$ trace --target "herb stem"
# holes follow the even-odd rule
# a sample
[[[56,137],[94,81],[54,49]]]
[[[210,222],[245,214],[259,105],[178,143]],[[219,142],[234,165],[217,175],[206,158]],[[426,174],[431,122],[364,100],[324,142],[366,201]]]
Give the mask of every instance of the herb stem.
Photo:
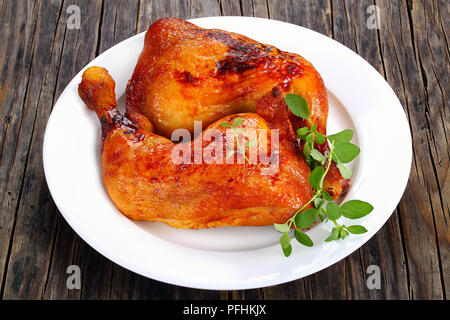
[[[323,189],[319,189],[318,191],[317,189],[315,194],[308,202],[295,212],[295,213],[288,221],[288,226],[291,227],[293,223],[296,228],[295,222],[295,219],[296,215],[303,211],[307,206],[317,198],[321,196]],[[331,166],[332,157],[334,146],[334,141],[332,141],[331,144],[330,151],[327,156],[328,160],[327,166],[325,171],[322,177],[322,179],[324,179],[329,171]]]
[[[233,128],[233,132],[237,145],[237,149],[238,147],[239,152],[249,164],[251,164],[250,160],[248,158],[245,153],[245,149],[242,149],[241,145],[239,141],[239,138],[235,130],[235,128]],[[261,170],[262,170],[260,166],[256,163],[255,165]]]

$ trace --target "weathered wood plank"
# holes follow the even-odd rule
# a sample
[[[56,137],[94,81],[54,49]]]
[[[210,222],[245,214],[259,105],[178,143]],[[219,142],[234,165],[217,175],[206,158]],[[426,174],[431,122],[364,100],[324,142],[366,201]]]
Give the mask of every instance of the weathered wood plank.
[[[81,240],[66,223],[62,216],[58,215],[57,230],[51,265],[49,266],[47,284],[43,294],[44,298],[71,299],[93,299],[110,298],[110,281],[113,263],[96,252]],[[64,14],[69,5],[76,4],[81,8],[81,26],[79,30],[73,29],[66,29],[67,15],[63,14],[60,25],[65,32],[63,43],[63,49],[56,87],[55,97],[58,97],[68,83],[84,65],[94,58],[96,53],[100,50],[99,32],[101,24],[102,10],[102,0],[85,2],[81,0],[77,3],[70,1],[64,1]],[[66,272],[68,266],[73,264],[80,266],[82,274],[82,290],[68,290],[66,286],[66,280],[68,276]]]
[[[69,266],[74,265],[79,265],[79,261],[74,260],[76,249],[79,248],[79,242],[82,241],[69,226],[58,211],[57,225],[55,234],[54,247],[48,272],[48,275],[43,294],[43,299],[63,299],[78,300],[81,296],[81,290],[73,289],[69,290],[66,283],[69,275],[66,273]]]
[[[244,13],[242,13],[241,5],[240,1],[232,0],[220,0],[220,4],[221,14],[223,16],[240,16]]]
[[[213,16],[220,16],[221,14],[220,5],[218,1],[216,0],[191,0],[190,11],[190,18],[195,18]]]
[[[450,186],[448,182],[450,177],[449,168],[449,153],[450,113],[448,107],[450,103],[448,95],[449,89],[448,85],[449,67],[449,51],[447,38],[449,3],[444,1],[417,1],[410,7],[413,42],[414,40],[416,59],[420,69],[424,84],[426,101],[425,110],[425,116],[428,128],[427,145],[433,172],[427,171],[427,183],[432,212],[434,217],[434,227],[436,231],[436,243],[437,241],[442,284],[444,288],[444,296],[448,298],[450,287],[450,221],[449,212]]]
[[[414,47],[408,16],[408,10],[406,1],[376,1],[382,12],[387,18],[382,20],[382,24],[379,30],[383,61],[385,66],[387,80],[396,93],[405,109],[409,119],[413,141],[413,148],[414,152],[412,168],[408,186],[398,208],[403,240],[404,239],[409,282],[409,294],[412,299],[443,299],[443,292],[441,278],[441,273],[437,248],[434,209],[438,211],[438,203],[433,207],[430,196],[433,191],[438,189],[437,182],[431,164],[433,163],[429,149],[428,137],[430,136],[430,128],[427,122],[426,115],[429,111],[420,68],[416,59]]]
[[[4,297],[8,299],[15,298],[22,298],[33,299],[40,298],[44,293],[51,256],[51,251],[54,241],[55,221],[55,209],[46,186],[42,165],[41,146],[46,123],[52,107],[55,88],[64,88],[66,84],[61,84],[61,79],[68,82],[79,68],[86,64],[95,52],[97,41],[96,37],[97,33],[91,30],[98,30],[98,21],[94,17],[100,13],[100,2],[82,2],[78,4],[81,8],[82,12],[91,12],[82,18],[83,22],[81,30],[72,30],[66,33],[64,48],[61,54],[61,31],[56,30],[59,14],[65,15],[67,6],[71,4],[77,4],[73,2],[65,4],[61,11],[61,1],[44,1],[41,6],[37,28],[38,37],[36,41],[35,58],[33,62],[30,84],[36,85],[36,89],[27,91],[27,99],[24,105],[26,109],[35,112],[33,136],[30,146],[30,153],[24,178],[23,193],[18,206],[17,219],[5,283]],[[93,43],[93,50],[90,56],[87,48],[89,43]],[[49,71],[47,70],[50,59],[55,67]],[[71,76],[64,77],[60,75],[71,72]],[[69,49],[68,43],[76,45]],[[56,75],[58,75],[58,84],[56,84]],[[39,63],[40,59],[45,62]]]
[[[107,0],[104,4],[100,32],[100,44],[98,54],[102,53],[106,50],[118,43],[136,34],[137,30],[137,24],[139,8],[139,0]]]
[[[265,18],[269,18],[268,4],[266,0],[241,0],[242,15],[247,16],[251,16]]]
[[[294,0],[288,1],[268,0],[269,16],[272,19],[279,20],[306,27],[329,36],[332,34],[331,21],[330,17],[331,9],[330,3],[328,0],[308,1],[303,0],[299,1]]]
[[[2,125],[0,136],[1,155],[0,164],[0,194],[1,200],[0,231],[0,268],[1,294],[3,294],[5,286],[6,269],[10,253],[11,237],[13,233],[17,206],[21,194],[23,177],[30,139],[32,132],[32,128],[22,129],[22,123],[25,111],[23,106],[30,75],[37,17],[36,9],[39,4],[25,1],[3,1],[1,7],[0,21],[2,26],[0,30],[0,39],[3,44],[0,48],[0,62],[2,66],[2,71],[0,77],[0,118]]]
[[[166,17],[170,17],[184,19],[189,19],[191,16],[190,11],[191,13],[190,1],[184,1],[178,0],[172,1],[156,0],[151,2],[147,1],[141,1],[139,9],[138,32],[142,32],[147,30],[150,25],[157,20]],[[194,6],[194,9],[201,11],[201,7]],[[206,6],[206,4],[201,4],[201,6]]]
[[[1,237],[11,236],[11,239],[1,239],[3,271],[2,297],[6,299],[16,298],[39,297],[46,277],[45,267],[48,263],[48,257],[51,247],[52,226],[54,222],[54,205],[46,189],[45,179],[43,179],[41,149],[43,132],[50,109],[44,110],[44,99],[48,99],[47,104],[51,109],[53,84],[51,73],[54,69],[50,63],[55,43],[53,38],[60,5],[54,1],[42,2],[18,1],[11,7],[2,9],[5,14],[9,14],[13,21],[17,18],[17,24],[11,23],[7,31],[10,37],[12,53],[5,62],[12,67],[13,74],[7,74],[7,68],[3,69],[2,76],[15,78],[1,85],[14,85],[10,92],[16,92],[17,97],[6,103],[5,109],[10,115],[12,127],[8,130],[2,154],[2,172],[9,173],[9,177],[2,174],[2,196],[10,196],[3,205],[2,212],[8,220],[9,225],[5,225],[5,233]],[[50,14],[48,23],[42,23],[38,18],[45,13]],[[31,246],[35,246],[36,252],[29,250]],[[9,253],[3,250],[9,246]],[[16,58],[17,62],[8,60]],[[40,129],[40,137],[36,135]],[[17,51],[13,48],[18,44]],[[18,82],[12,80],[18,77]],[[45,211],[45,216],[39,213]],[[11,53],[7,50],[6,55]]]

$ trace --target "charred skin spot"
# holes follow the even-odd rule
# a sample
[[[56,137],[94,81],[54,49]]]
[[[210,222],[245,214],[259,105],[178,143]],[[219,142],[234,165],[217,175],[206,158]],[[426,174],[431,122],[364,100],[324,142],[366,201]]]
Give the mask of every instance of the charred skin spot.
[[[178,82],[185,84],[193,85],[194,86],[199,84],[201,78],[193,76],[190,72],[186,71],[180,72],[181,71],[176,71],[175,73],[175,77]]]
[[[231,34],[223,32],[219,30],[209,30],[206,34],[207,37],[212,38],[222,43],[228,47],[227,56],[226,58],[216,62],[217,71],[215,75],[222,76],[220,75],[240,74],[246,71],[257,67],[260,65],[265,64],[269,57],[269,53],[273,50],[268,46],[244,41],[241,39],[235,39]]]
[[[242,39],[237,39],[233,37],[230,33],[226,33],[220,30],[209,30],[206,32],[206,36],[214,39],[221,42],[229,48],[228,54],[232,55],[239,56],[255,59],[266,57],[272,51],[272,47],[265,45],[251,42],[247,42]]]
[[[216,62],[216,76],[223,76],[235,74],[241,74],[249,70],[261,67],[269,76],[280,77],[280,87],[284,90],[288,90],[289,86],[290,80],[303,74],[303,65],[294,55],[281,51],[274,47],[267,45],[244,40],[246,38],[235,38],[232,34],[224,32],[220,30],[207,30],[205,33],[207,37],[217,40],[228,47],[226,58]]]
[[[280,96],[281,94],[280,90],[276,87],[273,87],[272,90],[272,97],[276,98]]]
[[[107,116],[102,115],[100,119],[102,130],[102,140],[104,140],[111,131],[117,129],[122,129],[124,134],[131,135],[130,139],[134,142],[138,142],[143,140],[144,136],[138,133],[138,127],[127,118],[121,114],[116,110],[107,112],[111,113]]]
[[[256,67],[256,65],[244,60],[245,61],[240,61],[240,59],[233,57],[229,55],[226,59],[221,60],[216,62],[217,71],[216,75],[226,75],[238,73],[242,73],[248,70],[252,69]]]

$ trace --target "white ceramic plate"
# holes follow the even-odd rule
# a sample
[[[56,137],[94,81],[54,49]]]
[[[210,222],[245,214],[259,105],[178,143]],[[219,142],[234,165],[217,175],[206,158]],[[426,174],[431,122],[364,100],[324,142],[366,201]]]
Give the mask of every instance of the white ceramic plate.
[[[351,166],[354,172],[349,192],[343,200],[358,199],[370,202],[374,207],[372,214],[355,221],[370,230],[364,235],[352,235],[343,241],[324,242],[332,227],[332,223],[321,223],[307,232],[316,244],[311,249],[293,241],[293,254],[288,258],[283,257],[279,244],[279,234],[271,227],[226,227],[204,230],[177,230],[160,223],[144,222],[133,222],[122,215],[111,202],[102,184],[100,160],[100,125],[95,113],[88,110],[78,96],[77,89],[83,70],[70,82],[55,104],[46,129],[43,150],[44,168],[49,189],[58,208],[72,228],[91,246],[106,257],[118,264],[141,275],[172,284],[205,289],[247,289],[279,284],[303,277],[323,269],[339,261],[360,247],[376,233],[392,214],[402,195],[408,179],[412,156],[410,130],[402,107],[393,91],[380,74],[368,63],[348,48],[325,36],[305,28],[273,20],[243,17],[214,17],[190,20],[195,24],[207,28],[218,28],[243,34],[258,41],[276,46],[280,49],[300,54],[312,63],[322,75],[329,92],[330,112],[328,120],[328,133],[334,133],[345,128],[353,129],[355,133],[353,142],[361,146],[361,153]],[[144,32],[122,42],[102,54],[86,66],[104,66],[116,81],[116,94],[120,101],[124,101],[125,89],[143,45]],[[395,162],[387,156],[395,153]]]

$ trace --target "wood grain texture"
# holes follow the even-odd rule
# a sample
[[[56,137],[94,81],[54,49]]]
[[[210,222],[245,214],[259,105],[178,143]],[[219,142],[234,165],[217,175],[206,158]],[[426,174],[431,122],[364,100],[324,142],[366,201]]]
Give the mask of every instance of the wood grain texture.
[[[433,159],[429,149],[430,126],[427,120],[427,114],[430,114],[430,108],[422,75],[420,64],[414,46],[419,44],[424,39],[414,39],[408,12],[407,2],[402,1],[382,2],[378,3],[384,15],[390,18],[382,20],[385,25],[380,28],[380,39],[382,54],[386,72],[386,78],[397,94],[404,107],[409,119],[413,141],[414,154],[412,168],[408,186],[398,208],[401,228],[405,251],[409,283],[409,297],[413,299],[443,299],[445,290],[443,286],[441,263],[439,256],[436,225],[435,221],[439,211],[437,204],[433,203],[439,188],[433,168]],[[439,140],[444,143],[448,138],[443,136]],[[421,6],[422,2],[417,2],[411,6]],[[445,109],[437,105],[432,108]],[[448,169],[448,154],[447,156],[447,171]]]
[[[0,133],[0,190],[1,204],[0,227],[0,297],[4,299],[294,299],[447,299],[450,283],[449,242],[449,132],[450,128],[448,88],[449,61],[448,30],[449,3],[444,0],[365,0],[361,1],[339,0],[92,0],[28,0],[12,1],[0,0],[0,41],[6,45],[0,46],[0,119],[2,126]],[[398,96],[406,112],[411,128],[414,156],[410,179],[402,201],[384,227],[365,245],[345,259],[314,275],[282,285],[253,290],[223,291],[198,290],[169,285],[137,275],[107,260],[79,238],[60,215],[48,191],[42,167],[42,141],[46,123],[54,103],[74,75],[92,59],[117,43],[139,32],[145,31],[151,23],[162,17],[192,18],[219,15],[244,15],[281,20],[309,28],[335,39],[359,54],[384,76]],[[382,290],[370,290],[366,288],[367,267],[373,264],[379,265],[382,273]],[[67,267],[73,264],[80,266],[82,273],[82,290],[67,290]],[[78,5],[81,10],[81,26],[79,30],[67,29],[68,5]],[[371,4],[380,7],[380,29],[367,29],[368,9]]]

